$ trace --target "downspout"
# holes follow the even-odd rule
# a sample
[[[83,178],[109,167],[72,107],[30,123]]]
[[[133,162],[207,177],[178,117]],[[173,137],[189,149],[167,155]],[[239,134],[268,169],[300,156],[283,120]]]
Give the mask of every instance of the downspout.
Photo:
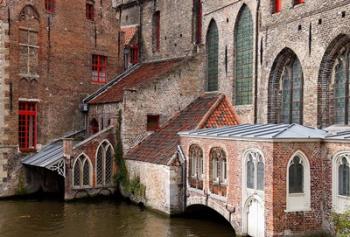
[[[258,120],[257,116],[258,110],[257,97],[258,99],[258,54],[259,50],[258,49],[259,41],[258,36],[259,38],[259,20],[260,4],[260,0],[257,0],[256,20],[255,35],[255,72],[254,99],[254,124],[257,124]]]
[[[142,63],[143,61],[142,55],[143,55],[142,38],[143,21],[143,0],[139,0],[138,3],[139,1],[139,26],[138,39],[139,55],[139,63]]]

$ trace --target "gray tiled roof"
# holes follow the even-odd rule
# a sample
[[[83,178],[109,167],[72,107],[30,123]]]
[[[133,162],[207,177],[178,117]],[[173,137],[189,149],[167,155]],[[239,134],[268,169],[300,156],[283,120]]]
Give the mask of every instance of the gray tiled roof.
[[[184,132],[180,132],[179,135],[184,136],[206,137],[215,138],[240,138],[273,139],[321,139],[325,138],[328,132],[324,130],[308,127],[296,124],[254,124],[256,125],[248,124],[244,124],[242,125],[220,128],[206,129],[196,130]]]
[[[63,144],[62,140],[60,140],[52,143],[46,146],[36,154],[30,155],[24,158],[22,162],[25,165],[36,166],[46,168],[50,167],[63,159]]]

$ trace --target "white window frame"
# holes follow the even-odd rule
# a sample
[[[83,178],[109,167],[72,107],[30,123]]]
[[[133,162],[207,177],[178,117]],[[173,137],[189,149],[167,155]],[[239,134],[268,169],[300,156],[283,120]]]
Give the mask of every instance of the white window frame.
[[[90,159],[85,153],[80,153],[82,154],[78,155],[73,164],[72,173],[72,187],[75,189],[87,188],[91,188],[92,186],[93,180],[93,167],[92,163]],[[89,185],[83,185],[83,169],[84,165],[87,161],[88,162],[89,168]],[[79,168],[80,174],[79,172],[80,182],[79,186],[75,185],[75,177],[74,172],[76,164],[77,165],[81,166]],[[80,160],[79,164],[77,164],[78,162],[78,160]]]
[[[341,164],[343,157],[344,159],[345,157],[350,165],[350,151],[343,151],[337,153],[333,156],[332,163],[332,204],[334,212],[339,213],[343,213],[346,211],[350,210],[350,197],[341,195],[339,193],[339,165]]]
[[[286,170],[286,208],[285,212],[289,212],[310,211],[311,209],[311,197],[310,188],[311,184],[310,173],[310,164],[308,159],[306,155],[301,151],[296,151],[290,158],[287,165]],[[292,164],[293,159],[297,156],[301,159],[301,162],[303,166],[303,193],[289,193],[289,169]]]

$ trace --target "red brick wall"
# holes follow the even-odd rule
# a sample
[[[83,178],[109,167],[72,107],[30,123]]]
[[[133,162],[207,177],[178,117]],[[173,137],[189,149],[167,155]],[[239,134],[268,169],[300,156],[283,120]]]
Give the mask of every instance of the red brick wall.
[[[0,11],[0,19],[10,22],[9,34],[10,42],[8,46],[10,53],[8,70],[10,77],[6,84],[13,84],[13,98],[8,97],[8,104],[7,109],[13,108],[6,120],[8,127],[7,133],[11,136],[7,144],[18,144],[17,132],[18,124],[17,118],[18,98],[39,99],[38,108],[39,113],[38,120],[38,144],[44,144],[65,132],[81,128],[83,124],[83,117],[79,110],[79,104],[83,98],[101,86],[92,83],[91,70],[91,54],[100,54],[108,57],[107,72],[107,80],[120,71],[118,45],[118,24],[115,18],[115,13],[111,6],[111,1],[95,1],[95,22],[87,20],[85,14],[85,0],[64,1],[56,1],[56,10],[54,14],[47,14],[44,5],[44,0],[23,1],[7,0],[8,6]],[[24,23],[19,21],[19,13],[26,4],[31,4],[37,11],[39,15],[39,24],[38,41],[39,45],[38,56],[39,62],[38,73],[40,77],[36,80],[21,79],[19,75],[19,27]]]

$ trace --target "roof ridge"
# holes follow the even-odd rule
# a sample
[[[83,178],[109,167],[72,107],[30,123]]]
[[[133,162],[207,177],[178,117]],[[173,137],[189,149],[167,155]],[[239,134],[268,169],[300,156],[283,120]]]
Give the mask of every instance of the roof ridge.
[[[212,114],[219,106],[222,102],[225,97],[225,95],[220,93],[217,98],[215,102],[206,113],[198,124],[195,129],[199,129],[207,122],[209,118]]]

